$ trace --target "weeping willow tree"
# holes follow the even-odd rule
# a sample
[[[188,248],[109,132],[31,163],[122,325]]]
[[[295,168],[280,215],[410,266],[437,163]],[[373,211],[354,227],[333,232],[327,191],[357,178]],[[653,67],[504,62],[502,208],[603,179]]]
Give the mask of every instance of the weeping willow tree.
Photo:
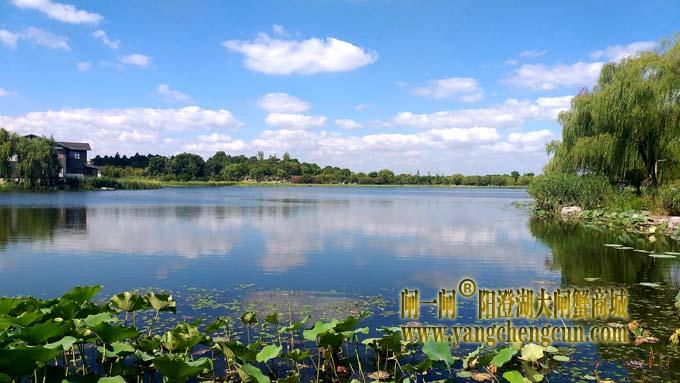
[[[603,174],[614,180],[628,179],[632,174],[640,174],[654,186],[658,184],[657,164],[664,161],[664,167],[678,169],[680,162],[680,39],[671,44],[667,43],[656,52],[646,52],[617,63],[609,63],[603,66],[597,83],[592,90],[585,90],[572,99],[571,109],[560,114],[559,121],[563,128],[562,141],[549,143],[546,150],[553,155],[544,172],[570,172]]]
[[[19,136],[0,127],[0,178],[10,177],[10,158],[15,157],[17,161],[16,164],[16,173],[19,182],[30,187],[44,187],[55,186],[59,181],[59,172],[60,166],[55,149],[55,143],[52,138],[40,137],[31,138]]]

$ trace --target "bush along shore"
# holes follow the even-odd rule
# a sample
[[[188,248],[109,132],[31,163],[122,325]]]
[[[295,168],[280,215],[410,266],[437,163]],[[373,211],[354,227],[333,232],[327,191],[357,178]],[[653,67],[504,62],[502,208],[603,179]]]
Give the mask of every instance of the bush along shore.
[[[143,294],[124,292],[98,304],[95,298],[102,286],[74,287],[60,298],[43,300],[31,297],[0,297],[0,382],[91,382],[112,383],[162,381],[166,382],[207,381],[268,383],[273,382],[366,382],[383,381],[413,383],[435,379],[469,378],[473,380],[518,383],[543,381],[554,370],[567,368],[573,348],[533,344],[501,344],[490,347],[480,346],[457,356],[447,341],[427,339],[425,343],[403,338],[401,327],[385,327],[372,330],[361,323],[371,314],[363,313],[340,320],[311,319],[295,312],[258,314],[248,310],[239,317],[218,317],[211,321],[182,322],[173,326],[163,326],[163,317],[177,313],[177,303],[169,293],[150,292]],[[627,325],[636,345],[658,340],[634,321]],[[593,380],[607,379],[595,367]],[[579,369],[574,375],[582,378],[583,370]]]
[[[603,228],[622,228],[631,233],[646,236],[653,242],[656,235],[668,235],[680,241],[680,183],[675,183],[657,188],[646,188],[639,191],[629,188],[619,188],[612,185],[606,177],[595,175],[582,176],[573,174],[555,173],[536,177],[528,189],[529,194],[535,199],[533,214],[538,217],[549,218],[558,217],[568,221],[582,222],[592,227]]]
[[[118,179],[110,177],[86,177],[82,178],[69,178],[63,182],[52,185],[32,185],[25,183],[20,183],[10,182],[0,183],[0,191],[32,191],[37,190],[46,191],[69,190],[73,191],[84,190],[134,190],[157,189],[164,187],[162,183],[155,180],[133,179]]]

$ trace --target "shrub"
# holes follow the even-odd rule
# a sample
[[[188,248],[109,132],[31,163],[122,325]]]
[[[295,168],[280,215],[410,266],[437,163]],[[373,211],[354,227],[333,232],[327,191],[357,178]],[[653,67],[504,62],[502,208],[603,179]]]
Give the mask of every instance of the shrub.
[[[581,176],[574,174],[556,173],[535,177],[529,186],[528,191],[536,202],[539,209],[557,211],[562,207],[575,205],[587,209],[602,208],[613,191],[606,177],[594,175],[587,175]]]
[[[93,189],[110,188],[122,190],[134,190],[153,189],[157,189],[162,187],[161,183],[156,181],[143,180],[139,179],[117,179],[109,177],[105,177],[93,178],[87,177],[82,182],[80,189]]]
[[[103,166],[101,169],[101,175],[104,177],[121,178],[140,177],[145,176],[144,169],[134,168],[130,167],[108,166]]]
[[[667,210],[669,214],[674,215],[680,215],[680,182],[675,182],[671,184],[663,187],[662,187],[659,192],[660,197],[663,207]]]
[[[97,178],[93,177],[91,178],[89,177],[84,180],[88,188],[95,189],[99,189],[104,187],[109,188],[119,189],[120,185],[119,181],[114,178],[108,177],[101,177]]]
[[[657,210],[655,204],[655,200],[653,195],[646,193],[640,195],[630,190],[613,192],[609,197],[606,203],[606,207],[608,210],[621,212],[624,211]]]
[[[162,184],[158,181],[139,179],[119,179],[118,181],[120,184],[119,188],[126,190],[137,190],[154,189],[158,189],[162,188]]]

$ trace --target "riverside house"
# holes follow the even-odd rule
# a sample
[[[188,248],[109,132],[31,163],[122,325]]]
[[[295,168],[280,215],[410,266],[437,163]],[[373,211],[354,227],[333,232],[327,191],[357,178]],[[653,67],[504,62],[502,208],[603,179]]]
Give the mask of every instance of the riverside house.
[[[61,179],[72,178],[82,178],[86,176],[100,177],[100,168],[91,164],[87,158],[87,152],[91,150],[89,143],[73,142],[67,142],[57,141],[55,144],[55,149],[60,167],[59,176]],[[17,179],[16,164],[17,160],[16,155],[10,159],[10,178]],[[30,139],[38,137],[38,136],[31,134],[24,137]]]

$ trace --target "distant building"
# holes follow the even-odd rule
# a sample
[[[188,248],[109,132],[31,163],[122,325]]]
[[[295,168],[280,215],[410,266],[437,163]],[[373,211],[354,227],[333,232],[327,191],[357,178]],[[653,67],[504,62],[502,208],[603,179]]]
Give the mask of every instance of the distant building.
[[[59,141],[55,143],[55,149],[60,167],[59,177],[62,179],[69,178],[82,178],[86,176],[100,177],[100,168],[90,163],[87,158],[87,152],[91,150],[89,143],[67,142]],[[10,178],[17,180],[18,178],[16,167],[18,159],[16,155],[10,157]],[[23,137],[30,139],[37,138],[38,136],[30,134]]]
[[[76,177],[81,178],[85,176],[99,176],[99,167],[90,164],[87,159],[87,152],[91,150],[89,143],[65,142],[57,142],[55,147],[60,167],[60,178]]]

